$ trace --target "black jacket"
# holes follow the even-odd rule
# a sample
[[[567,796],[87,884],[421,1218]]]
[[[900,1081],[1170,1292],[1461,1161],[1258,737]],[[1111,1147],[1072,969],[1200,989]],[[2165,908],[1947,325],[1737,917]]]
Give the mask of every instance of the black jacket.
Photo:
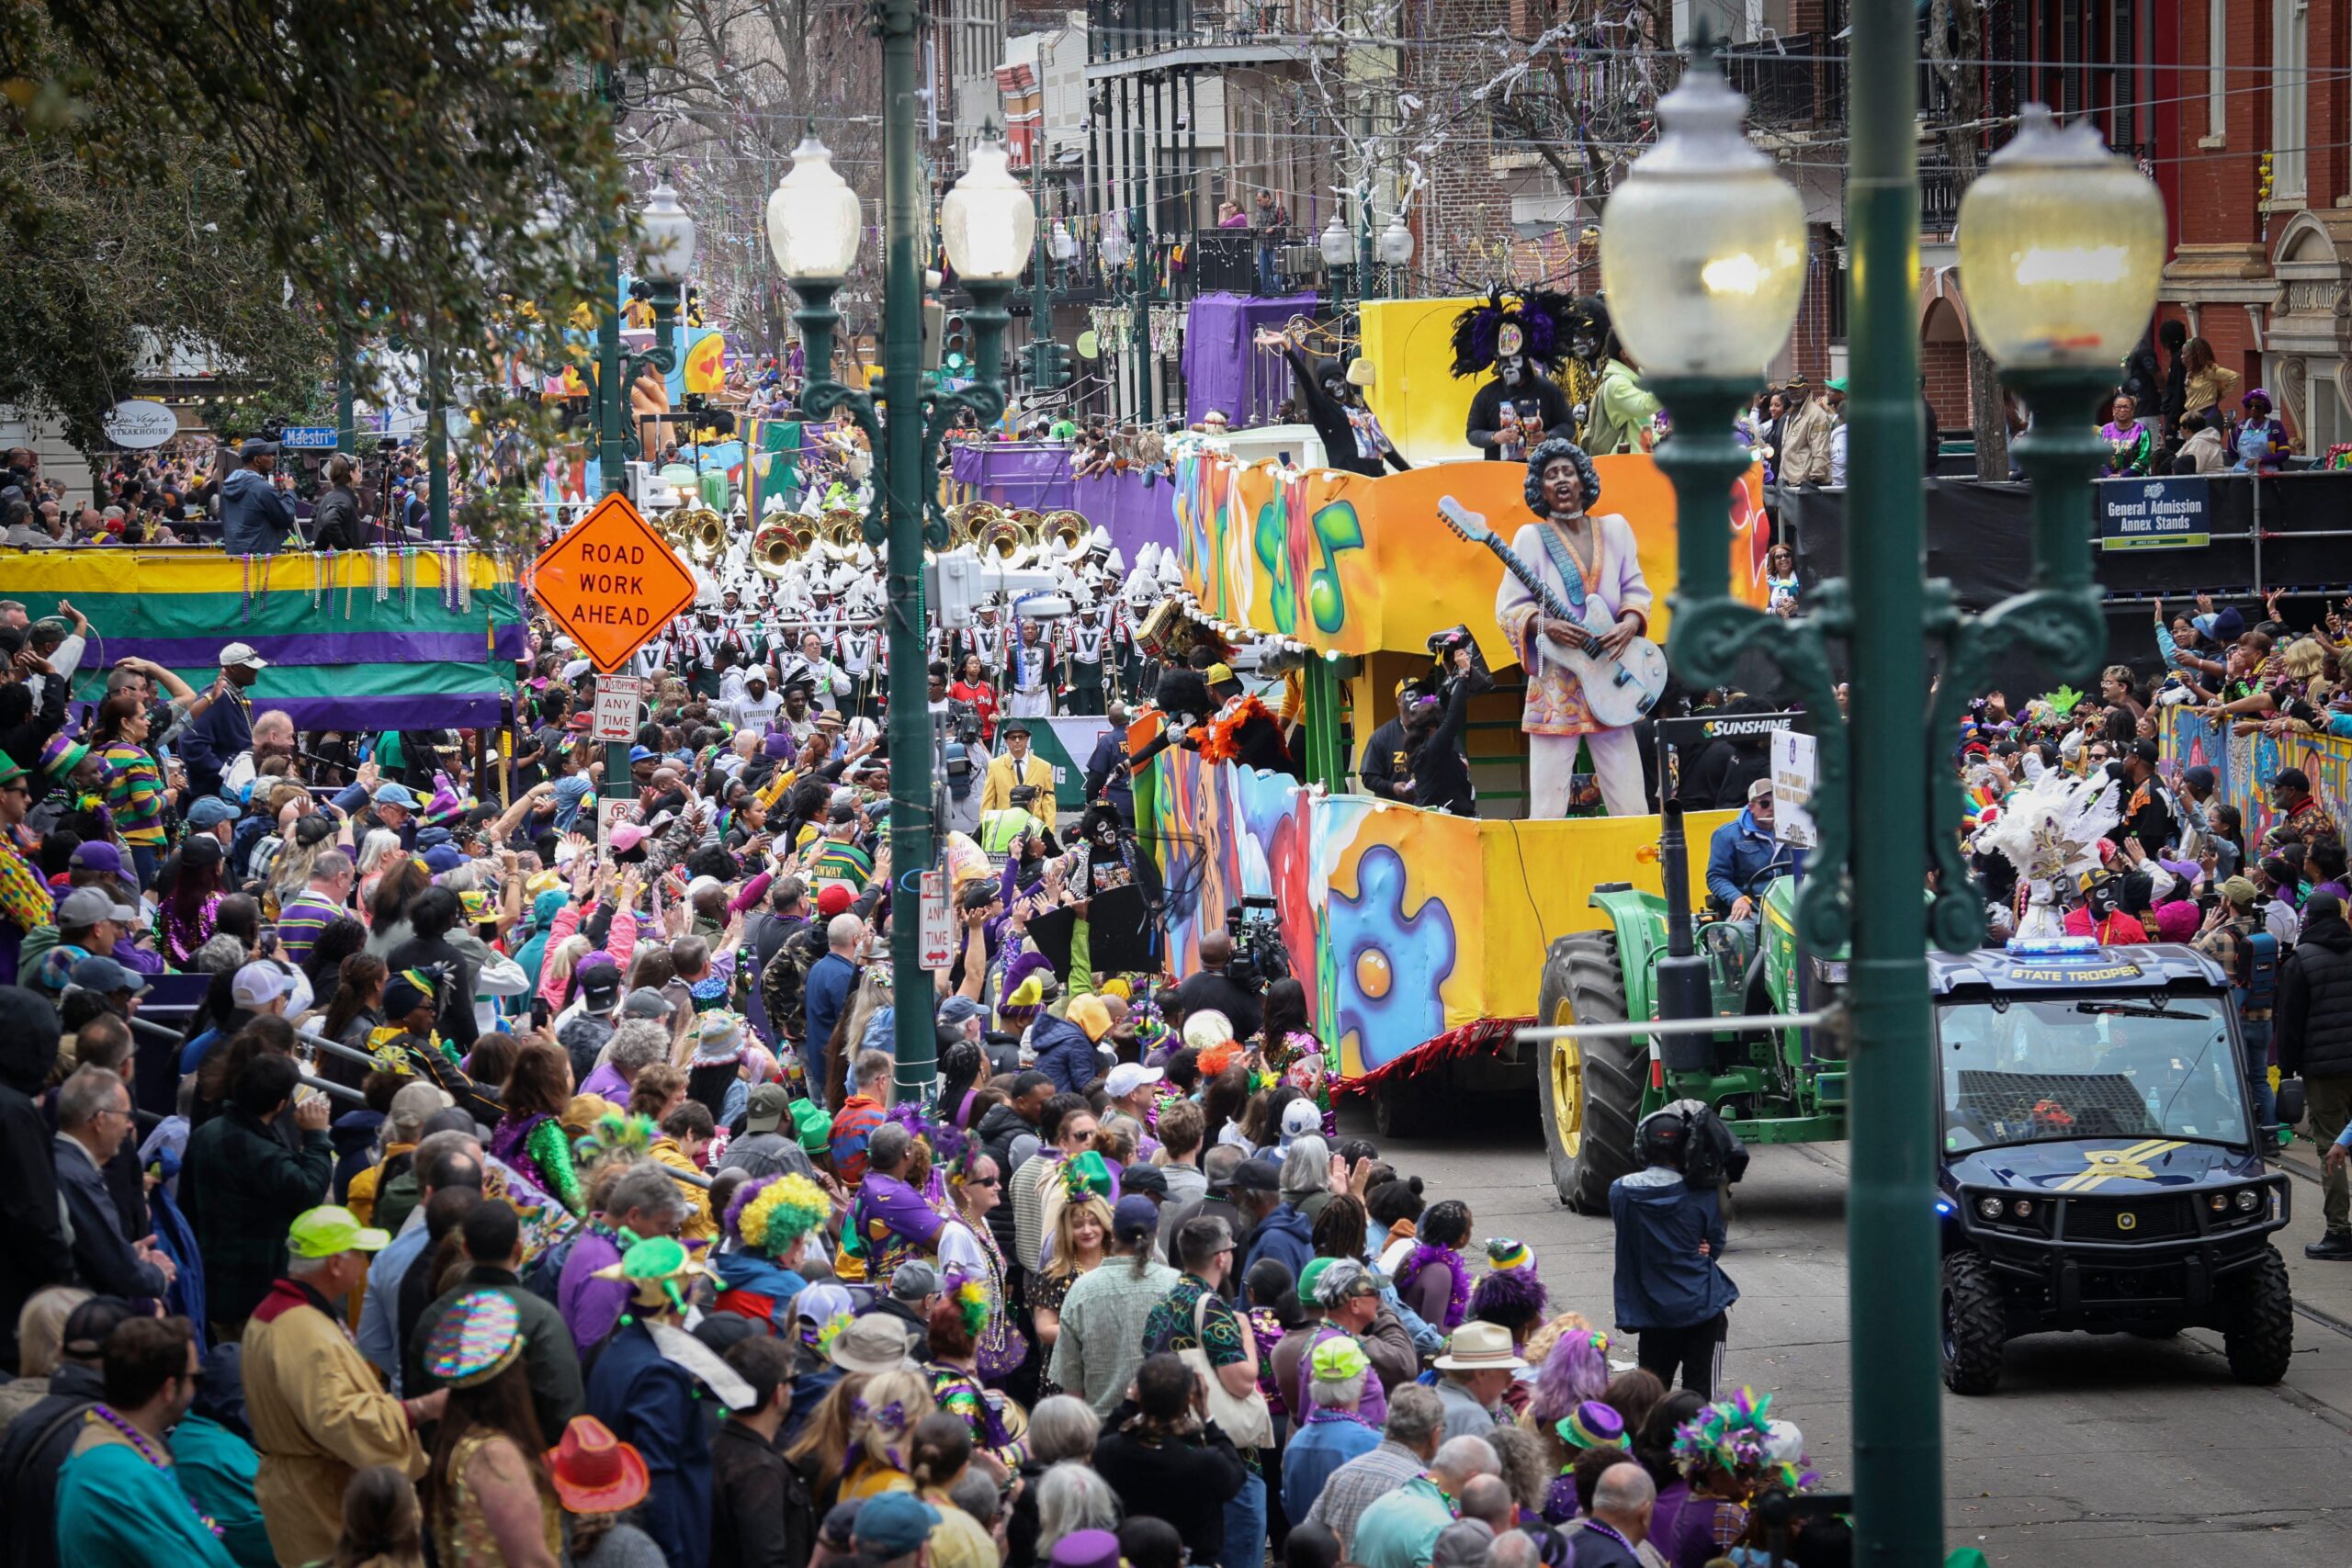
[[[23,1304],[40,1289],[70,1280],[74,1265],[62,1218],[51,1156],[51,1133],[36,1100],[59,1051],[55,1028],[41,1031],[0,1030],[0,1232],[8,1241],[0,1250],[0,1364],[13,1372],[17,1366],[17,1326]]]
[[[1475,795],[1462,735],[1471,698],[1494,685],[1492,676],[1477,666],[1451,681],[1443,716],[1431,732],[1420,739],[1412,756],[1412,805],[1464,816],[1476,815]]]
[[[1126,735],[1115,728],[1105,730],[1096,740],[1086,767],[1085,788],[1087,800],[1107,799],[1130,829],[1134,824],[1132,775],[1128,761]]]
[[[1194,1562],[1218,1562],[1224,1549],[1224,1507],[1245,1485],[1246,1471],[1232,1443],[1212,1422],[1197,1434],[1146,1441],[1130,1429],[1139,1419],[1138,1406],[1128,1401],[1114,1411],[1094,1450],[1093,1467],[1118,1497],[1129,1516],[1149,1513],[1164,1519],[1179,1532]]]
[[[1006,1104],[1001,1103],[990,1106],[981,1118],[976,1132],[986,1152],[995,1163],[1001,1179],[1008,1182],[1012,1171],[1010,1148],[1022,1134],[1035,1134],[1036,1129]],[[1012,1202],[1001,1201],[987,1215],[988,1224],[1001,1250],[1010,1258],[1014,1252],[1015,1239]]]
[[[190,1134],[178,1190],[184,1213],[198,1240],[205,1264],[208,1314],[217,1322],[238,1323],[251,1314],[286,1266],[286,1236],[294,1218],[324,1201],[334,1166],[333,1147],[326,1130],[305,1133],[300,1156],[288,1151],[271,1124],[233,1105]]]
[[[365,544],[358,503],[355,494],[346,485],[329,488],[321,495],[311,517],[313,547],[327,550],[347,550],[362,548]]]
[[[102,1377],[99,1369],[62,1360],[51,1375],[51,1393],[11,1421],[0,1450],[0,1506],[6,1512],[7,1550],[4,1558],[15,1568],[53,1568],[58,1562],[54,1514],[59,1472],[85,1427],[84,1413],[103,1395]]]
[[[2280,968],[2275,1032],[2281,1075],[2317,1077],[2352,1076],[2352,928],[2341,916],[2315,916],[2306,920],[2293,953]]]
[[[163,1298],[169,1285],[161,1268],[138,1257],[123,1235],[118,1211],[103,1173],[81,1146],[61,1134],[52,1145],[53,1167],[60,1190],[64,1194],[74,1229],[74,1256],[77,1280],[95,1293],[130,1298]]]
[[[710,1440],[713,1513],[709,1562],[735,1568],[807,1568],[816,1534],[813,1503],[804,1478],[785,1460],[780,1450],[740,1421],[727,1420]]]
[[[1399,794],[1395,782],[1409,764],[1404,728],[1400,719],[1392,718],[1377,727],[1372,733],[1364,749],[1358,771],[1365,793],[1380,799],[1409,801],[1409,797]]]

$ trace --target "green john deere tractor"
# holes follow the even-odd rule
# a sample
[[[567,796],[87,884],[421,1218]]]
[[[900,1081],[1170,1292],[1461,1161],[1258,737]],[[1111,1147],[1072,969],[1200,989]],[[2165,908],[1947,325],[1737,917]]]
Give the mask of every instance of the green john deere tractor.
[[[1718,1033],[1676,1032],[1641,1039],[1573,1036],[1546,1041],[1538,1057],[1538,1093],[1552,1176],[1563,1202],[1583,1213],[1605,1213],[1610,1183],[1634,1169],[1634,1130],[1642,1116],[1674,1100],[1698,1098],[1714,1106],[1747,1144],[1834,1141],[1845,1137],[1846,1066],[1843,1043],[1832,1032],[1791,1025]],[[1713,919],[1694,925],[1684,901],[1680,809],[1669,805],[1660,838],[1666,898],[1615,883],[1595,887],[1589,902],[1609,916],[1610,929],[1564,935],[1548,949],[1539,996],[1538,1026],[1598,1025],[1665,1017],[1695,1018],[1807,1013],[1844,977],[1844,954],[1823,958],[1799,953],[1792,918],[1795,882],[1784,876],[1770,883],[1760,897],[1760,946],[1748,925]]]

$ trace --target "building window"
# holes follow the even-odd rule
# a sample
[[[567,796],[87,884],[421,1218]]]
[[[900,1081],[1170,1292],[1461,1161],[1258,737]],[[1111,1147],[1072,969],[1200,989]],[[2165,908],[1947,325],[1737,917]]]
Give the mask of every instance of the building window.
[[[2339,381],[2336,375],[2313,375],[2308,382],[2306,448],[2312,456],[2323,456],[2329,448],[2352,439],[2352,420],[2347,420],[2339,393]]]
[[[2272,148],[2275,202],[2301,202],[2306,193],[2306,145],[2309,141],[2308,107],[2309,96],[2308,0],[2274,0]]]
[[[2209,0],[2208,38],[2209,56],[2207,93],[2208,102],[2208,136],[2219,143],[2226,135],[2228,0]]]

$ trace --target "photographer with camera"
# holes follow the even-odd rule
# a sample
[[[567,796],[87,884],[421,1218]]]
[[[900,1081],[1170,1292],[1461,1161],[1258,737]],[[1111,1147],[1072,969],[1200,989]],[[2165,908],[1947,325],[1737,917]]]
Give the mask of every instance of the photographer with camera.
[[[948,705],[948,733],[943,748],[944,775],[948,796],[946,829],[978,838],[982,819],[982,781],[993,759],[983,741],[981,718],[972,704],[950,697]]]
[[[1461,737],[1471,699],[1495,685],[1466,627],[1457,627],[1431,637],[1431,650],[1444,673],[1433,694],[1423,694],[1404,709],[1404,742],[1409,757],[1408,776],[1396,782],[1399,792],[1416,807],[1465,816],[1476,815],[1476,796]]]
[[[1740,1293],[1717,1261],[1726,1244],[1719,1187],[1744,1168],[1746,1153],[1711,1109],[1697,1101],[1678,1101],[1645,1117],[1635,1128],[1634,1153],[1645,1168],[1614,1181],[1609,1191],[1610,1211],[1615,1231],[1614,1311],[1619,1328],[1637,1334],[1637,1363],[1670,1385],[1679,1371],[1682,1387],[1712,1400],[1727,1337],[1727,1310]]]
[[[1165,1001],[1170,1025],[1180,1031],[1184,1019],[1193,1013],[1211,1010],[1222,1013],[1232,1023],[1235,1038],[1246,1040],[1260,1031],[1261,1009],[1255,986],[1246,985],[1227,973],[1235,954],[1234,939],[1224,931],[1208,932],[1199,940],[1200,971],[1186,978]]]

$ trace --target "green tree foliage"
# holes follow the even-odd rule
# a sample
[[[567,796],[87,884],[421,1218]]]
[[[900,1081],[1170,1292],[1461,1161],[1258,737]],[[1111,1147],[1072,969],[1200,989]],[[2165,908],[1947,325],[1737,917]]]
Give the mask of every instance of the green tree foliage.
[[[277,353],[267,332],[238,333],[243,312],[271,313],[298,357],[316,357],[337,303],[442,349],[460,387],[519,353],[537,364],[562,357],[548,329],[599,293],[595,241],[623,209],[628,186],[598,85],[607,73],[635,73],[666,53],[666,6],[659,0],[0,0],[0,211],[13,235],[11,273],[30,254],[51,253],[58,265],[40,268],[42,299],[17,300],[11,373],[77,331],[91,334],[88,364],[62,381],[18,389],[33,405],[88,420],[126,367],[123,334],[137,327],[205,336],[240,356]],[[114,279],[86,265],[93,246],[130,225],[192,258],[186,270],[220,285],[209,297],[161,289],[187,307],[179,314],[88,327],[90,295]],[[186,213],[187,223],[160,221],[162,207]],[[8,278],[13,292],[31,294],[34,281]]]

